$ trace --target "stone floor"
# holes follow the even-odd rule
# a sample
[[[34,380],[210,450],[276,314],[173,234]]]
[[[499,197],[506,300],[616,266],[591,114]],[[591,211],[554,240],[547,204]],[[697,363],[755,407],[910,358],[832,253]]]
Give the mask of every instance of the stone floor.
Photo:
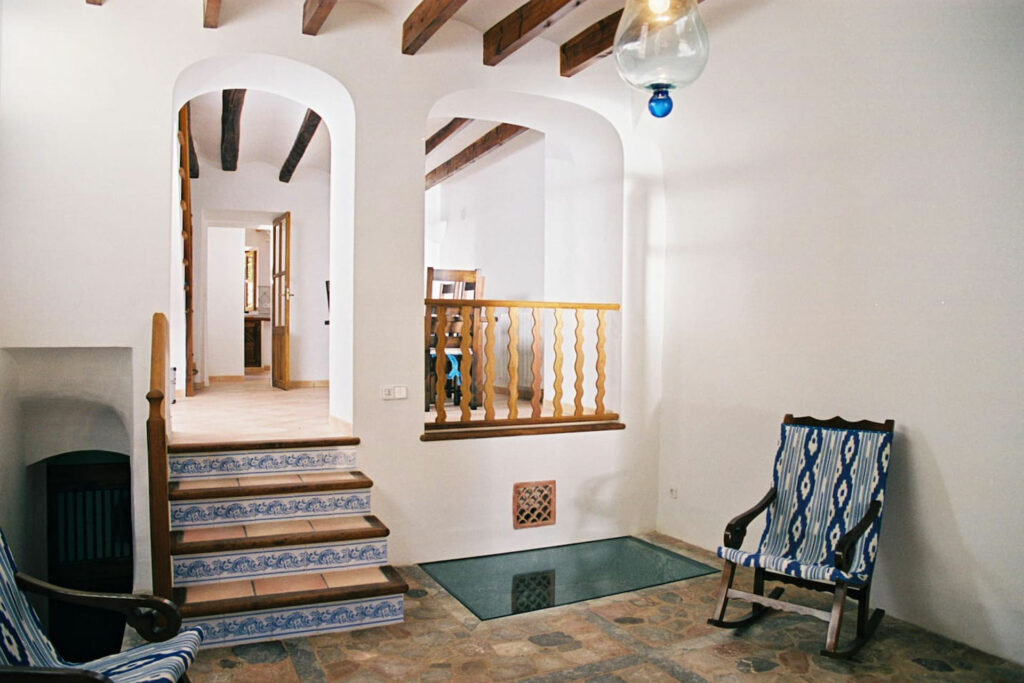
[[[195,683],[231,682],[260,683],[403,680],[408,681],[673,681],[732,680],[756,676],[766,680],[830,681],[927,680],[1024,681],[1024,668],[887,616],[873,639],[852,661],[837,661],[819,656],[827,625],[813,618],[774,612],[742,632],[723,630],[707,625],[720,577],[718,573],[685,581],[541,611],[481,622],[416,566],[401,569],[411,587],[406,599],[406,622],[400,626],[201,651],[189,674]],[[643,538],[717,567],[721,562],[706,552],[656,533]],[[808,603],[827,607],[828,597],[787,587],[787,595],[802,593]],[[737,586],[750,586],[750,573],[738,577]]]

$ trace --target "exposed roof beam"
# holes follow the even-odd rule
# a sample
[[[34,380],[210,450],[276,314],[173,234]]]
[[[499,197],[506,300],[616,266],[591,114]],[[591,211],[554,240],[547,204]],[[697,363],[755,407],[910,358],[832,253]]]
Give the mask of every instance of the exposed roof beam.
[[[337,0],[304,0],[302,33],[309,35],[317,35],[322,27],[328,16],[336,4]]]
[[[240,127],[240,119],[246,91],[242,89],[227,89],[222,91],[221,142],[221,151],[222,171],[235,171],[237,167],[239,149]]]
[[[186,103],[186,113],[188,133],[189,174],[191,179],[199,179],[199,164],[194,144],[190,112],[190,103]]]
[[[307,109],[305,116],[290,152],[279,174],[279,180],[285,183],[289,182],[297,166],[301,160],[309,144],[321,121],[321,117],[311,109]]]
[[[624,10],[619,10],[588,27],[561,45],[560,50],[560,72],[563,77],[570,77],[585,69],[600,59],[612,53],[615,33]],[[697,0],[698,4],[704,0]]]
[[[219,17],[221,5],[221,0],[204,0],[203,19],[203,24],[204,28],[217,28],[219,24]]]
[[[484,64],[493,66],[499,63],[581,4],[585,0],[530,0],[486,31],[484,35]]]
[[[448,160],[429,172],[426,177],[426,190],[455,174],[463,168],[521,134],[531,129],[530,128],[507,123],[501,123]]]
[[[473,119],[463,118],[454,118],[443,126],[426,140],[425,145],[425,154],[429,154],[449,137],[470,123]]]
[[[87,4],[96,5],[101,5],[103,4],[103,0],[86,0]]]
[[[402,53],[413,56],[468,0],[423,0],[412,12],[403,24]]]

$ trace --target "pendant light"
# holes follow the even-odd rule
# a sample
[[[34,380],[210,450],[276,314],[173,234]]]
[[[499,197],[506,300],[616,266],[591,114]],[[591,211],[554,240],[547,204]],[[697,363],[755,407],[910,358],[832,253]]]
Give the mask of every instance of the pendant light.
[[[653,116],[661,118],[671,113],[673,103],[669,94],[670,90],[688,85],[697,79],[704,69],[708,56],[708,35],[697,7],[698,0],[627,0],[622,17],[616,31],[613,50],[617,69],[621,78],[634,88],[653,92],[647,107]]]

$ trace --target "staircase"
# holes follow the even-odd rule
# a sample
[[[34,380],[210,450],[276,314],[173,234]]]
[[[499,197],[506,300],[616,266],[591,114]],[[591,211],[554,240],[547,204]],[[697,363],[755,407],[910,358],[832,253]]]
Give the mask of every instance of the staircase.
[[[179,606],[185,626],[200,626],[204,633],[203,647],[231,645],[387,625],[404,621],[403,602],[407,584],[387,562],[388,528],[371,513],[371,480],[356,468],[356,438],[234,443],[168,444],[163,398],[160,353],[155,340],[166,333],[166,319],[159,313],[154,318],[154,369],[151,380],[149,421],[150,506],[154,593],[170,598]]]

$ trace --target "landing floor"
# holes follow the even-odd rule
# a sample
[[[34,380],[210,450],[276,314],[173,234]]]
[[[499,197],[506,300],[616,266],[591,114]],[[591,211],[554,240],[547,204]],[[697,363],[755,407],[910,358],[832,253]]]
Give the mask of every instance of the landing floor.
[[[202,651],[189,673],[194,682],[303,683],[348,680],[371,681],[385,680],[670,681],[732,680],[758,675],[767,680],[932,680],[1007,681],[1024,679],[1024,668],[886,616],[874,638],[853,662],[834,661],[817,655],[824,642],[826,624],[810,617],[773,613],[741,634],[706,625],[720,578],[718,573],[690,580],[541,611],[481,622],[416,566],[400,570],[412,588],[406,598],[405,624],[348,633]],[[717,567],[722,563],[709,554],[663,535],[650,535],[643,538]],[[802,593],[810,603],[825,606],[829,597],[787,587],[787,594]],[[750,573],[741,573],[736,585],[749,588]]]
[[[216,383],[199,389],[194,397],[178,398],[171,408],[171,443],[228,442],[351,436],[351,427],[328,416],[328,389],[324,387],[291,389],[287,391],[273,388],[268,374],[246,376],[245,381]]]

